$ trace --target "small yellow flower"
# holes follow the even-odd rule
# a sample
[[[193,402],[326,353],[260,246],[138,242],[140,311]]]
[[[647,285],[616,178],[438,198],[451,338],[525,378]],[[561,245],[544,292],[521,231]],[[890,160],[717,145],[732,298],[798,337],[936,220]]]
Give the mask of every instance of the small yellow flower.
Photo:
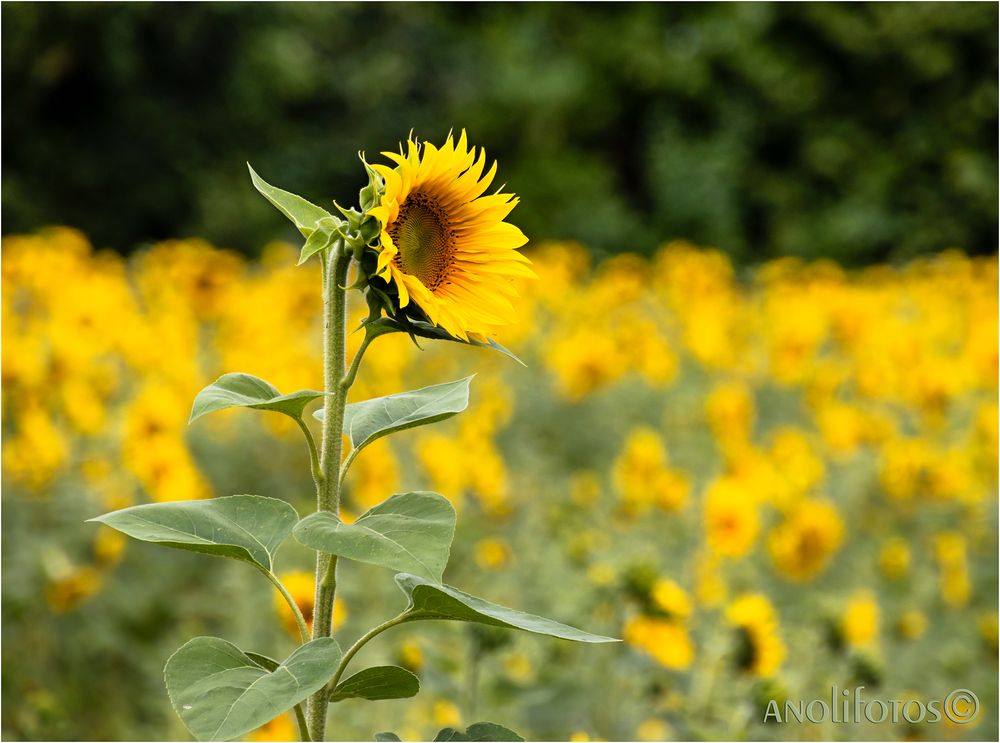
[[[450,701],[439,699],[434,702],[432,712],[434,724],[443,727],[459,728],[462,723],[462,718],[458,707]]]
[[[506,563],[509,558],[510,550],[507,544],[502,540],[495,538],[489,538],[478,541],[475,547],[475,559],[477,564],[482,568],[488,570],[496,570],[502,568]]]
[[[650,594],[654,604],[672,618],[685,619],[691,615],[693,608],[690,596],[681,586],[671,579],[661,578],[654,583]]]
[[[670,727],[662,720],[658,718],[650,718],[641,723],[636,730],[636,739],[640,741],[662,741],[667,739],[670,735]]]
[[[928,624],[927,617],[918,610],[912,609],[903,613],[898,620],[896,627],[900,636],[908,640],[915,640],[920,638],[925,632]]]
[[[746,555],[753,547],[760,528],[760,522],[756,504],[739,482],[728,477],[714,481],[705,494],[704,515],[707,541],[710,548],[719,555],[736,558]]]
[[[771,556],[779,571],[787,578],[797,581],[803,581],[813,578],[825,568],[843,540],[844,526],[842,519],[831,502],[817,500],[801,501],[769,535],[768,545]]]
[[[650,655],[660,664],[673,670],[684,670],[690,666],[694,658],[694,648],[686,629],[678,623],[672,620],[639,616],[629,620],[623,629],[623,638],[629,644],[641,649]]]
[[[895,580],[905,576],[909,569],[911,558],[909,547],[906,541],[898,537],[893,537],[885,542],[879,556],[879,566],[882,572],[887,578]]]
[[[266,743],[272,741],[293,741],[298,739],[298,729],[292,713],[285,713],[272,720],[248,735],[247,740],[257,743]]]
[[[399,663],[405,668],[413,672],[417,672],[423,667],[424,663],[423,653],[419,644],[413,640],[406,640],[401,645],[398,652]]]
[[[767,678],[773,676],[785,658],[785,647],[780,637],[780,630],[777,615],[771,603],[761,594],[746,594],[736,598],[726,609],[726,618],[730,625],[740,630],[741,644],[737,661],[740,668],[754,675]]]
[[[851,647],[870,647],[874,645],[878,635],[880,613],[878,603],[874,595],[868,591],[859,591],[852,596],[848,603],[840,624],[841,633],[846,644]]]
[[[279,578],[293,598],[298,606],[308,627],[311,632],[315,602],[315,580],[313,574],[303,571],[295,571],[279,574]],[[299,636],[298,624],[292,611],[281,593],[275,590],[274,597],[274,603],[283,627],[291,635],[295,637]],[[338,628],[347,620],[347,609],[339,598],[334,601],[332,622],[334,630]]]

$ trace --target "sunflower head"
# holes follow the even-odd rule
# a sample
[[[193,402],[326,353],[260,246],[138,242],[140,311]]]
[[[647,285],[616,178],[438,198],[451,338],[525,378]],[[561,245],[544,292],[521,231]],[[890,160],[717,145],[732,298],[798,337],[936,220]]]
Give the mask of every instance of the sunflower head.
[[[385,299],[381,302],[388,313],[424,319],[462,340],[483,340],[501,326],[515,322],[512,299],[517,297],[513,277],[536,277],[527,258],[517,252],[528,240],[516,226],[504,221],[519,200],[512,194],[498,192],[484,195],[495,175],[496,162],[487,170],[485,152],[468,146],[464,130],[456,142],[451,134],[440,148],[411,139],[397,152],[382,153],[396,165],[369,165],[370,184],[362,192],[362,200],[371,203],[365,215],[375,221],[370,287]]]

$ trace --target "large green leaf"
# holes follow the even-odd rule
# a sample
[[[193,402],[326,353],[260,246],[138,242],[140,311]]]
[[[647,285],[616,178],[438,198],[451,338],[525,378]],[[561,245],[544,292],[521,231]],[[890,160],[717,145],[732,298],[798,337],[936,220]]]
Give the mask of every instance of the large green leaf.
[[[317,512],[306,517],[295,526],[293,532],[297,541],[312,549],[358,561],[379,565],[397,571],[413,573],[440,583],[448,559],[455,528],[456,517],[454,509],[446,498],[431,492],[412,492],[395,495],[368,511],[351,524],[344,523],[330,512]]]
[[[374,739],[377,743],[401,743],[401,740],[396,733],[388,732],[380,732],[375,734]]]
[[[200,741],[231,740],[255,729],[288,710],[322,688],[334,673],[341,658],[341,651],[334,638],[319,638],[299,647],[273,671],[267,670],[231,643],[215,637],[197,637],[185,644],[168,659],[164,672],[166,685],[172,705],[188,729]]]
[[[345,406],[344,433],[348,435],[354,449],[358,451],[379,438],[394,432],[432,423],[449,418],[466,409],[469,401],[470,376],[456,381],[426,387],[416,390],[363,401]],[[313,414],[317,419],[323,420],[323,410],[318,410]]]
[[[396,576],[396,581],[410,602],[407,621],[422,620],[453,620],[471,622],[526,631],[574,641],[592,643],[618,642],[617,639],[592,634],[552,620],[501,606],[470,595],[447,585],[436,584],[414,575],[402,573]]]
[[[525,741],[522,737],[507,728],[494,723],[486,722],[480,722],[469,726],[464,733],[452,728],[445,728],[439,731],[433,740],[436,743],[442,743],[456,741],[471,741],[514,742]]]
[[[212,499],[144,504],[115,511],[89,520],[103,523],[136,539],[175,548],[238,559],[253,563],[267,570],[271,570],[275,551],[289,535],[298,519],[296,510],[283,500],[253,495],[235,495]]]
[[[248,167],[253,184],[260,193],[295,225],[305,238],[309,238],[313,232],[319,228],[321,222],[338,225],[341,221],[325,210],[301,197],[273,186],[264,181],[248,163]]]
[[[240,407],[279,412],[297,419],[301,418],[304,408],[315,399],[323,397],[327,393],[313,390],[302,390],[285,395],[267,381],[246,373],[227,373],[200,391],[194,401],[189,420],[189,424],[206,414],[234,407]]]
[[[473,339],[465,340],[455,337],[442,328],[427,322],[405,318],[400,321],[386,316],[366,324],[366,330],[376,336],[394,332],[406,332],[418,337],[449,341],[494,350],[506,356],[521,365],[526,366],[523,361],[507,348],[492,339],[488,339],[484,342]]]
[[[412,672],[397,666],[378,666],[365,669],[338,684],[330,696],[331,703],[353,698],[363,699],[371,701],[414,697],[419,691],[419,680]]]

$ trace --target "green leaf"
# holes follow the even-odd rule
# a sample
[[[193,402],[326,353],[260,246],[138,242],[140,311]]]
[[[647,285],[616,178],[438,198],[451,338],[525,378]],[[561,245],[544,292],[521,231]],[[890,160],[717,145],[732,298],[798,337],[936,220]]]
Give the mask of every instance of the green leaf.
[[[401,739],[395,733],[389,732],[381,732],[375,734],[374,739],[377,743],[401,743]]]
[[[521,736],[505,727],[491,722],[480,722],[467,727],[466,734],[471,741],[519,742],[525,740]]]
[[[442,328],[424,321],[408,319],[404,323],[388,317],[384,317],[365,325],[372,326],[371,330],[376,336],[394,332],[407,332],[419,337],[431,339],[449,341],[493,350],[499,352],[523,366],[527,366],[523,361],[507,348],[491,339],[483,342],[472,339],[467,341],[454,337]]]
[[[355,451],[359,451],[372,442],[391,433],[432,423],[449,418],[466,409],[469,401],[470,376],[456,381],[425,387],[420,389],[350,404],[345,407],[344,422],[344,431],[349,437]],[[313,414],[318,420],[323,420],[323,410],[318,410]]]
[[[466,734],[453,728],[448,727],[440,730],[433,739],[433,743],[456,742],[460,741],[465,742],[470,740]]]
[[[340,237],[338,230],[340,225],[330,220],[324,220],[319,222],[317,227],[308,237],[300,252],[299,260],[296,265],[301,265],[314,255],[326,249],[332,245],[334,241]]]
[[[295,706],[323,687],[333,674],[341,658],[341,651],[334,638],[319,638],[299,647],[273,671],[268,671],[231,643],[215,637],[197,637],[185,644],[168,659],[164,672],[167,689],[172,705],[188,729],[199,741],[229,741],[253,730]]]
[[[521,630],[574,641],[592,643],[619,642],[614,638],[600,636],[548,619],[501,606],[470,595],[447,585],[437,585],[414,575],[403,573],[396,575],[396,581],[410,602],[407,621],[424,620],[456,620]]]
[[[206,414],[234,407],[242,407],[279,412],[300,420],[304,409],[310,402],[328,393],[312,390],[302,390],[285,395],[268,382],[252,375],[241,373],[227,373],[200,391],[194,401],[189,420],[189,424]]]
[[[331,694],[330,699],[331,703],[353,698],[373,701],[414,697],[419,691],[419,680],[412,672],[397,666],[377,666],[363,670],[340,683]]]
[[[494,723],[483,722],[470,725],[464,733],[451,728],[445,728],[439,731],[433,740],[440,743],[454,741],[483,741],[510,742],[525,741],[522,737],[507,728]]]
[[[306,517],[295,526],[293,532],[296,540],[312,549],[358,561],[382,566],[397,571],[413,573],[439,583],[448,560],[456,522],[455,510],[446,498],[431,492],[412,492],[395,495],[368,511],[351,524],[344,523],[330,512],[317,512]]]
[[[325,220],[330,220],[332,224],[339,225],[341,221],[328,212],[297,195],[272,186],[259,177],[252,167],[248,163],[248,167],[254,187],[297,227],[304,237],[309,238],[315,230],[319,229],[319,223]]]
[[[270,571],[276,550],[289,535],[299,516],[292,506],[282,500],[254,495],[235,495],[216,499],[156,503],[133,506],[88,520],[105,524],[133,538],[170,547],[243,560]]]

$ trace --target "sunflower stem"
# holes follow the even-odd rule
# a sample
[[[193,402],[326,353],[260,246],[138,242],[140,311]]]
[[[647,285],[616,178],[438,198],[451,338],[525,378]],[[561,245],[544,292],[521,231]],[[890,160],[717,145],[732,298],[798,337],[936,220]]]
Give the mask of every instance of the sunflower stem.
[[[345,251],[343,241],[339,241],[331,250],[328,267],[324,274],[324,390],[329,393],[324,400],[324,416],[321,446],[320,471],[322,475],[317,488],[317,510],[330,512],[339,518],[341,485],[339,476],[343,444],[342,433],[347,387],[343,385],[346,353],[346,279],[351,260],[350,254]],[[315,606],[312,639],[332,636],[332,619],[336,588],[337,557],[317,552]],[[328,700],[324,691],[320,691],[308,700],[306,715],[311,741],[325,741]]]

